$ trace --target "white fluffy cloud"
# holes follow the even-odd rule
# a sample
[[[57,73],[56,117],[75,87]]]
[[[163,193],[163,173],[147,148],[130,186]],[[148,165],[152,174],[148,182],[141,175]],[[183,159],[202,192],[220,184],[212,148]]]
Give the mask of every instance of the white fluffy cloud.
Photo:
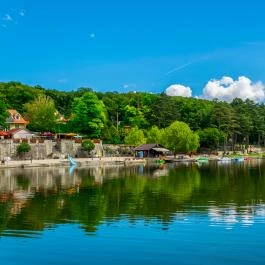
[[[216,98],[227,101],[232,101],[234,98],[249,99],[256,101],[261,101],[265,99],[265,88],[263,83],[259,81],[259,82],[254,83],[248,78],[244,76],[239,77],[238,80],[234,80],[230,77],[225,76],[218,80],[210,80],[206,85],[203,91],[204,97],[211,99]]]
[[[192,91],[190,87],[188,87],[178,84],[174,84],[170,86],[166,89],[166,92],[165,90],[166,95],[170,96],[174,96],[191,97],[192,95]]]

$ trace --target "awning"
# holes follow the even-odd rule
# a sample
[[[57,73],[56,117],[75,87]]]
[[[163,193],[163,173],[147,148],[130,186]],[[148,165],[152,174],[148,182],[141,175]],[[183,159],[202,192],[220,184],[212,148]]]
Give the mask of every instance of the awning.
[[[84,137],[80,135],[76,135],[76,136],[73,137],[75,138],[80,138]]]
[[[0,131],[0,136],[8,136],[9,134],[8,133],[4,131]]]
[[[162,153],[166,152],[170,152],[171,151],[165,148],[156,147],[151,149],[157,152],[164,152]]]
[[[54,135],[50,132],[44,132],[40,133],[40,136],[52,137]]]
[[[66,136],[71,137],[73,137],[77,135],[76,133],[69,133],[67,134],[66,135]]]

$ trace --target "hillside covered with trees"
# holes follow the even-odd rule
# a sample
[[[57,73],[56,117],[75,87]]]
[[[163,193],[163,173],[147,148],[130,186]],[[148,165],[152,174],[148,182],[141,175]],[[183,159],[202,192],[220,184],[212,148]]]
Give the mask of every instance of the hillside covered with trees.
[[[265,106],[249,100],[234,99],[231,103],[215,100],[211,101],[203,99],[173,97],[163,94],[154,94],[142,92],[132,93],[104,92],[95,92],[89,88],[81,88],[75,91],[62,91],[46,89],[39,86],[34,87],[15,82],[8,83],[0,83],[0,123],[3,128],[6,115],[5,109],[10,108],[15,109],[30,120],[29,129],[35,131],[68,132],[74,132],[94,138],[100,138],[106,143],[124,143],[133,144],[136,138],[137,144],[147,142],[162,142],[166,135],[175,130],[172,126],[177,126],[179,130],[192,130],[191,133],[195,133],[200,142],[200,146],[215,149],[219,146],[240,144],[247,146],[251,144],[265,145]],[[68,122],[59,122],[62,115]],[[173,124],[177,121],[183,124]],[[197,146],[196,140],[193,144]]]

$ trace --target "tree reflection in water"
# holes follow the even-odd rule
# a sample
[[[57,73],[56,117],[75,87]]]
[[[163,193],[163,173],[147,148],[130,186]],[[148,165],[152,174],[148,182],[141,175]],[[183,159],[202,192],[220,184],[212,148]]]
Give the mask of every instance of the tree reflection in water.
[[[141,219],[148,223],[155,219],[159,222],[166,224],[193,214],[207,215],[212,225],[226,225],[230,228],[235,223],[240,222],[244,225],[252,225],[255,218],[264,217],[265,213],[264,199],[265,195],[265,173],[264,168],[265,164],[260,162],[256,164],[249,162],[242,164],[224,165],[212,162],[199,168],[196,164],[180,165],[166,165],[162,168],[133,166],[129,167],[119,167],[75,168],[70,171],[66,168],[10,169],[0,171],[0,230],[2,234],[5,230],[22,231],[41,231],[48,227],[71,222],[79,223],[84,230],[90,233],[96,231],[98,226],[103,222],[111,222],[124,218],[132,222]]]

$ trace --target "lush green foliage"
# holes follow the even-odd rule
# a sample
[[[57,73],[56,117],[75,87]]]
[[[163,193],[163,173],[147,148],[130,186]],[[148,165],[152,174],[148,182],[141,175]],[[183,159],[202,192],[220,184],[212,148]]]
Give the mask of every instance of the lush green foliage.
[[[162,131],[156,126],[152,126],[152,128],[151,129],[147,131],[147,141],[145,142],[150,143],[161,143],[162,137]]]
[[[191,130],[187,124],[183,122],[176,121],[173,123],[163,131],[162,138],[162,143],[165,147],[174,152],[174,154],[178,153],[179,152],[184,152],[184,153],[192,151],[196,151],[199,146],[199,139],[198,135]]]
[[[212,150],[216,149],[219,146],[225,143],[226,137],[227,137],[225,133],[221,131],[216,128],[206,128],[202,130],[197,131],[200,139],[200,146],[203,147],[209,148]]]
[[[0,96],[0,129],[2,129],[6,127],[5,121],[6,123],[6,119],[8,116],[6,106],[6,105],[2,99]]]
[[[31,150],[31,146],[27,143],[22,142],[22,143],[18,145],[16,150],[18,155],[19,155],[29,152]]]
[[[30,116],[31,122],[28,129],[53,131],[54,130],[68,132],[72,131],[88,135],[90,137],[101,137],[104,142],[111,143],[123,143],[125,139],[124,126],[137,127],[145,131],[147,142],[151,142],[156,141],[160,137],[155,135],[161,130],[169,126],[177,120],[188,124],[191,130],[200,132],[201,138],[201,143],[202,147],[207,147],[211,149],[223,146],[228,146],[233,149],[237,146],[245,146],[245,148],[252,144],[256,144],[265,145],[265,105],[256,103],[250,100],[235,99],[230,103],[215,100],[211,101],[202,99],[175,97],[166,96],[165,94],[136,93],[98,92],[94,92],[89,88],[81,88],[75,91],[67,91],[48,90],[38,86],[32,87],[16,82],[0,83],[0,92],[3,96],[3,101],[0,100],[0,125],[5,120],[4,115],[5,105],[9,108],[14,108],[23,114],[30,111],[27,106],[31,104],[41,96],[48,96],[53,99],[56,110],[70,120],[67,124],[61,124],[54,129],[54,120],[44,128],[34,122]],[[209,131],[208,128],[216,128],[225,139],[216,139],[217,131],[213,130]],[[153,126],[157,126],[159,130],[151,129]]]
[[[90,140],[88,139],[83,141],[82,142],[82,147],[85,151],[89,152],[93,150],[95,147],[94,143]]]
[[[0,94],[4,95],[5,101],[7,105],[8,108],[15,109],[19,112],[22,113],[25,111],[24,104],[29,102],[33,100],[41,94],[44,94],[44,90],[40,87],[33,87],[21,84],[22,83],[16,82],[12,82],[8,83],[0,83]]]
[[[52,99],[44,95],[39,95],[36,99],[29,103],[25,104],[25,108],[26,112],[25,114],[26,118],[30,121],[28,128],[34,131],[54,131],[56,124],[57,114],[56,116],[56,111],[54,103]]]
[[[143,130],[139,129],[137,128],[139,127],[135,127],[131,129],[125,137],[124,142],[129,145],[136,146],[146,143],[146,138],[145,138]]]
[[[73,111],[73,117],[70,122],[72,127],[72,130],[76,132],[88,135],[96,138],[100,137],[102,129],[103,129],[106,122],[106,114],[105,107],[102,101],[98,99],[97,95],[92,92],[86,92],[82,97],[74,99],[72,113]]]
[[[114,144],[120,144],[122,142],[121,139],[121,134],[113,124],[109,123],[103,129],[101,137],[104,139],[105,143]]]

